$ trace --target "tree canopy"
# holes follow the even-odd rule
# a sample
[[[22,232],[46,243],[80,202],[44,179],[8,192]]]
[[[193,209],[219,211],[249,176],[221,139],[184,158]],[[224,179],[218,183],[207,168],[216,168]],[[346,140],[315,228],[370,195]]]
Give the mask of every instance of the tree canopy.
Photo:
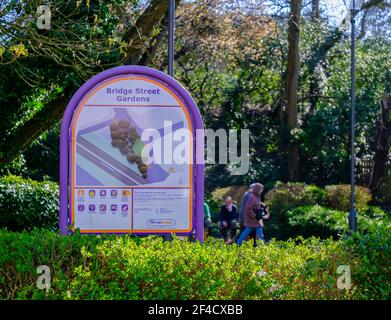
[[[248,183],[255,179],[267,182],[297,180],[320,184],[348,182],[350,111],[350,71],[349,30],[331,18],[328,2],[316,0],[261,0],[246,2],[235,0],[198,0],[194,1],[177,1],[176,22],[175,76],[192,94],[201,110],[207,128],[241,129],[246,128],[251,131],[251,161],[249,174],[242,176],[230,176],[226,165],[211,165],[207,167],[207,188],[238,183]],[[5,0],[0,6],[0,105],[2,117],[0,124],[0,169],[32,176],[39,179],[57,179],[56,166],[58,159],[58,125],[69,98],[85,80],[104,69],[123,64],[144,64],[164,71],[167,66],[167,22],[168,0],[51,1],[51,29],[39,30],[36,25],[37,8],[40,4],[38,0],[19,1]],[[389,0],[366,0],[357,16],[357,144],[358,178],[360,183],[367,184],[379,166],[380,150],[389,150],[389,134],[381,128],[390,115],[383,110],[390,100],[391,40],[389,30],[391,7]]]

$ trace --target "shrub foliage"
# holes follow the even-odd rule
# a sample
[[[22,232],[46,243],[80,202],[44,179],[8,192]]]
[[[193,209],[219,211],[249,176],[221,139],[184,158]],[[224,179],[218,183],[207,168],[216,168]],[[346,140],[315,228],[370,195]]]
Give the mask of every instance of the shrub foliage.
[[[265,234],[270,238],[287,239],[290,235],[288,231],[288,225],[287,212],[292,209],[301,206],[320,204],[324,204],[325,191],[318,187],[311,185],[307,185],[303,183],[286,183],[286,184],[278,182],[275,187],[265,195],[265,203],[269,208],[271,215],[271,219],[266,223],[265,230]]]
[[[29,230],[42,227],[54,230],[58,228],[58,207],[59,189],[57,184],[52,182],[40,182],[15,176],[5,176],[0,178],[0,228],[7,228],[12,231]]]
[[[302,235],[304,237],[317,236],[323,238],[327,238],[331,236],[335,238],[344,231],[346,231],[347,223],[347,213],[319,206],[318,204],[313,206],[304,206],[295,208],[287,212],[288,224],[288,232],[289,236],[293,237],[298,234]]]
[[[265,233],[268,238],[286,239],[300,235],[304,236],[335,237],[348,229],[347,219],[347,213],[350,208],[350,185],[335,185],[327,186],[323,189],[312,185],[307,185],[303,183],[288,183],[284,184],[279,182],[273,189],[266,194],[265,201],[269,208],[271,213],[271,219],[266,224]],[[363,226],[361,230],[366,230],[368,226],[386,217],[385,213],[378,209],[370,208],[368,205],[371,199],[371,192],[366,188],[357,185],[355,198],[356,202],[356,208],[359,213],[359,223]],[[374,212],[374,209],[377,213],[373,217],[368,213]]]
[[[350,210],[350,205],[351,185],[331,185],[325,187],[326,193],[326,202],[329,207],[338,210],[346,212]],[[364,187],[360,186],[356,186],[355,191],[355,206],[358,211],[363,211],[368,208],[368,204],[371,200],[371,194],[370,190]]]
[[[165,242],[159,238],[133,238],[129,236],[92,236],[76,234],[67,238],[52,232],[37,229],[32,232],[15,233],[4,230],[0,230],[0,299],[228,299],[345,299],[388,298],[390,294],[390,227],[384,226],[377,234],[364,236],[360,235],[337,241],[312,238],[291,240],[286,242],[274,241],[254,249],[249,241],[241,246],[227,246],[213,238],[204,244],[193,243],[175,238],[173,242]],[[41,290],[36,287],[37,276],[36,269],[40,265],[48,265],[51,269],[52,278],[50,291]],[[352,288],[348,290],[338,289],[336,283],[339,276],[336,269],[341,265],[350,265],[352,277]]]

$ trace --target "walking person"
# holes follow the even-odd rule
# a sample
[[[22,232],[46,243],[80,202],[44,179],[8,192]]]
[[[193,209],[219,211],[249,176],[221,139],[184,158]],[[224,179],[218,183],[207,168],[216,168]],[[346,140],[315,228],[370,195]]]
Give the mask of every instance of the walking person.
[[[244,194],[241,201],[239,214],[238,221],[239,225],[240,223],[240,234],[243,233],[244,229],[245,229],[244,222],[244,217],[246,205],[249,197],[252,192],[255,183],[252,183],[249,187],[249,188]],[[252,238],[254,243],[254,246],[256,246],[256,237],[255,230],[253,229],[250,234],[250,238]]]
[[[238,245],[241,245],[244,240],[248,237],[253,229],[255,229],[256,234],[259,240],[263,241],[263,219],[267,219],[270,216],[267,209],[261,201],[260,197],[262,192],[264,188],[262,184],[258,183],[255,183],[252,192],[249,197],[246,206],[244,214],[244,224],[245,228],[239,238],[237,242]]]
[[[241,200],[240,209],[238,219],[238,221],[241,225],[241,233],[244,229],[244,224],[243,226],[244,220],[244,214],[246,205],[249,197],[252,192],[253,188],[255,184],[254,183],[250,185],[249,188],[244,194]]]

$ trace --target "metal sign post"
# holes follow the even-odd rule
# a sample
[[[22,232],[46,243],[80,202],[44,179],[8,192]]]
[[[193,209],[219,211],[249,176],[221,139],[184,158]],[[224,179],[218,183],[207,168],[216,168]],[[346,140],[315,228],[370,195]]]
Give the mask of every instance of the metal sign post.
[[[174,42],[175,22],[175,0],[169,0],[169,16],[168,41],[168,74],[172,77],[174,77]]]

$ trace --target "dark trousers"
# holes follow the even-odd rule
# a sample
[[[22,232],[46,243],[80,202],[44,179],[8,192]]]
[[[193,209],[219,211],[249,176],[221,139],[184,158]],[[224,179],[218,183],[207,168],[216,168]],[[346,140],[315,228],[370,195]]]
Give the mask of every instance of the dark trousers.
[[[236,220],[232,220],[229,222],[227,222],[227,227],[224,227],[222,221],[218,221],[217,224],[217,226],[221,233],[224,239],[227,239],[227,233],[229,229],[231,238],[233,238],[236,236],[236,232],[237,228],[238,225]]]

